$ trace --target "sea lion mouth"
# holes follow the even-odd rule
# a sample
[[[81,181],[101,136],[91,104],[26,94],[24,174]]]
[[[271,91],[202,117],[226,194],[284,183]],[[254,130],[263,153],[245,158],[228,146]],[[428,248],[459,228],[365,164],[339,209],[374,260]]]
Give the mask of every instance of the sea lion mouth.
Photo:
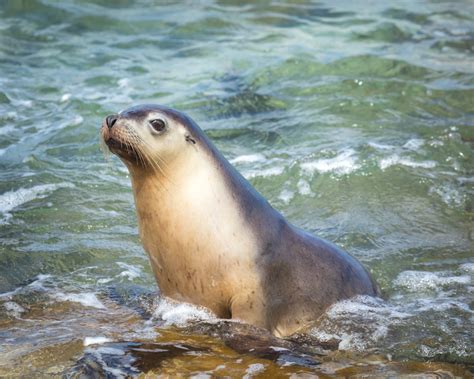
[[[138,155],[137,153],[131,144],[121,140],[116,137],[116,131],[111,130],[114,128],[109,128],[105,119],[101,129],[101,134],[103,142],[112,153],[128,161],[134,162],[138,161]]]
[[[110,137],[106,140],[105,141],[106,145],[108,146],[110,150],[120,150],[127,146],[123,143],[117,140],[112,137]]]
[[[138,157],[137,153],[133,147],[126,143],[120,141],[110,136],[105,142],[110,151],[115,154],[121,157],[130,161],[137,161]]]

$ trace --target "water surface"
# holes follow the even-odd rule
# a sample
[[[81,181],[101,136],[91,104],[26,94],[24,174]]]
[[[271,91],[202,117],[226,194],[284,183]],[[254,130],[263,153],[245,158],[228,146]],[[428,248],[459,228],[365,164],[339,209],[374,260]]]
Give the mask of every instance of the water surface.
[[[145,372],[270,377],[308,373],[323,376],[370,374],[399,376],[426,373],[468,376],[473,366],[473,321],[474,67],[474,4],[470,1],[402,1],[388,5],[382,2],[320,1],[253,2],[221,1],[190,2],[6,0],[0,4],[0,375],[44,376],[90,372],[135,376]],[[225,327],[202,310],[161,301],[145,254],[138,239],[135,213],[128,172],[116,157],[105,158],[99,148],[98,131],[103,117],[137,103],[155,102],[177,108],[195,119],[229,160],[293,223],[336,243],[361,260],[381,286],[385,300],[358,298],[333,306],[306,338],[291,342],[267,340],[262,335],[261,351],[243,343],[250,332],[231,330],[229,339],[218,331]]]

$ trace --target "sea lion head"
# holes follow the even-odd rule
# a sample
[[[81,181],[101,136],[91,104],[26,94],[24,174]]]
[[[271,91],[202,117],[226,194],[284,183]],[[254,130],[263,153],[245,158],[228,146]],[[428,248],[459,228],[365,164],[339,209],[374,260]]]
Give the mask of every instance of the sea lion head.
[[[118,156],[126,165],[132,171],[162,168],[164,162],[169,165],[177,156],[181,154],[183,149],[196,145],[199,139],[198,127],[193,120],[184,114],[163,106],[151,104],[145,104],[132,107],[118,113],[107,116],[104,120],[101,129],[101,138],[110,151]]]

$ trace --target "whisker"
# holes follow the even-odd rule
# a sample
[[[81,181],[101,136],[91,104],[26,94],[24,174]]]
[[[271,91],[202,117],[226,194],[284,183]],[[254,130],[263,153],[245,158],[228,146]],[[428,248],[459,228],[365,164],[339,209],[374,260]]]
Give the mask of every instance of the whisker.
[[[132,129],[126,128],[118,131],[117,132],[115,137],[120,146],[120,149],[124,149],[129,153],[134,152],[138,164],[144,168],[149,167],[156,172],[159,172],[165,180],[158,182],[166,189],[165,183],[168,182],[173,183],[167,172],[170,166],[166,162],[153,147],[149,142],[144,139],[135,131]],[[103,133],[101,133],[101,145],[106,153],[111,153],[105,142]]]
[[[157,154],[155,154],[152,147],[149,143],[139,136],[138,137],[139,139],[142,144],[147,147],[148,152],[147,157],[152,161],[153,161],[155,167],[157,167],[163,176],[168,179],[166,174],[161,164],[166,168],[168,168],[168,166],[164,160]]]
[[[101,130],[99,137],[100,145],[100,149],[102,152],[106,161],[110,164],[110,154],[111,154],[110,150],[107,145],[105,141],[104,134],[105,133]]]
[[[152,146],[146,141],[141,138],[140,137],[141,142],[149,148],[150,152],[149,156],[152,157],[153,157],[153,159],[159,167],[162,174],[166,176],[164,170],[160,167],[162,166],[167,169],[169,168],[169,167],[165,160],[156,152],[154,152]]]

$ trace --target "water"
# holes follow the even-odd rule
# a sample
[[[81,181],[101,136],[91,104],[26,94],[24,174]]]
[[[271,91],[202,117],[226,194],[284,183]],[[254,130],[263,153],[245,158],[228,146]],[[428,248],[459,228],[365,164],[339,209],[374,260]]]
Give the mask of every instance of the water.
[[[473,331],[474,57],[474,4],[470,1],[403,1],[387,5],[383,2],[260,2],[243,5],[236,1],[169,2],[6,0],[0,6],[0,375],[42,376],[89,373],[135,376],[142,372],[271,377],[295,374],[405,376],[418,374],[470,376],[473,368]],[[161,301],[138,235],[128,173],[116,157],[106,159],[99,149],[98,130],[103,117],[137,103],[159,102],[186,112],[197,121],[231,162],[293,223],[342,246],[365,264],[383,289],[384,299],[357,298],[333,306],[308,335],[292,341],[275,341],[255,331],[214,319],[204,310]]]

